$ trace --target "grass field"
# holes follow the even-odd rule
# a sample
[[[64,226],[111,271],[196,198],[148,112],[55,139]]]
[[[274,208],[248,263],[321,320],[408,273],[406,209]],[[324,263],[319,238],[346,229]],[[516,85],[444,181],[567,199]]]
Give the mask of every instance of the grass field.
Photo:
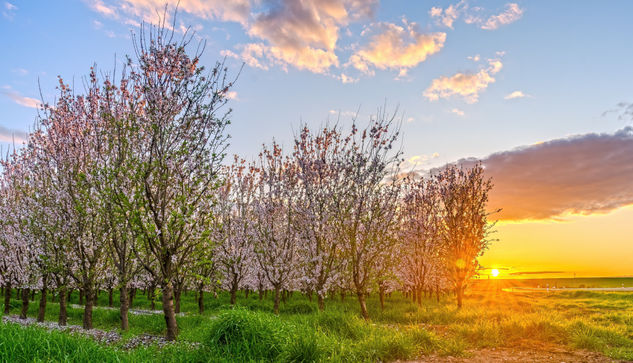
[[[206,298],[206,312],[199,316],[193,294],[183,296],[182,309],[185,313],[177,318],[180,330],[179,341],[164,347],[152,346],[127,350],[123,348],[127,341],[141,334],[164,334],[164,321],[162,315],[130,315],[130,328],[117,343],[106,345],[78,335],[7,323],[0,324],[0,361],[168,361],[275,361],[298,362],[321,361],[386,361],[416,359],[432,356],[467,356],[480,349],[495,347],[524,347],[531,350],[544,345],[595,351],[614,359],[633,360],[633,293],[560,292],[547,294],[522,294],[499,291],[497,282],[480,281],[468,295],[463,309],[457,310],[450,295],[438,302],[429,298],[419,307],[398,293],[387,299],[385,310],[381,312],[377,297],[371,297],[367,303],[373,320],[368,323],[360,319],[356,300],[349,297],[326,300],[326,312],[318,313],[315,303],[296,293],[283,305],[279,316],[273,315],[271,298],[261,301],[252,293],[247,300],[241,295],[236,309],[228,305],[229,297],[223,293],[217,300],[210,296]],[[95,329],[116,330],[119,324],[118,311],[96,307],[94,314]],[[82,309],[70,308],[69,324],[81,324]],[[56,320],[58,304],[48,303],[47,320]],[[149,308],[149,303],[142,294],[134,300],[134,308]],[[11,314],[19,314],[20,301],[12,300]],[[37,304],[31,303],[29,317],[36,317]],[[101,294],[99,306],[107,306],[107,294]],[[71,301],[77,303],[76,292]]]

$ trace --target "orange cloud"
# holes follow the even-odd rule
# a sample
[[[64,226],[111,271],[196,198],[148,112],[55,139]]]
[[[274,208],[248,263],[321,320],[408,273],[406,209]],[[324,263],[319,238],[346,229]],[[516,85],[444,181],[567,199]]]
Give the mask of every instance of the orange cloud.
[[[487,175],[493,178],[494,187],[490,199],[490,208],[503,208],[502,212],[494,216],[504,220],[533,220],[556,219],[569,214],[582,214],[605,213],[621,207],[633,204],[633,127],[627,127],[612,134],[598,134],[594,133],[553,140],[490,155],[482,160]],[[472,165],[475,160],[459,160],[462,165]]]
[[[403,26],[390,23],[380,23],[362,33],[376,32],[368,44],[350,57],[349,64],[366,74],[373,74],[373,67],[383,70],[388,69],[399,70],[399,76],[404,76],[409,69],[426,60],[428,56],[438,52],[443,46],[446,39],[446,34],[442,32],[426,34],[417,31],[417,23],[410,23],[403,19]]]
[[[254,14],[254,21],[248,25],[247,31],[249,36],[263,40],[265,43],[254,43],[238,46],[237,49],[241,49],[240,56],[246,63],[266,70],[271,63],[287,69],[287,65],[317,73],[327,73],[331,67],[338,67],[339,59],[335,52],[340,28],[351,22],[371,15],[376,4],[377,0],[311,0],[303,1],[285,0],[279,5],[266,12]]]
[[[423,96],[432,101],[436,101],[442,98],[448,98],[454,96],[461,96],[468,103],[475,103],[478,101],[479,93],[487,88],[489,84],[494,83],[496,79],[492,76],[499,72],[504,64],[498,59],[489,59],[489,66],[476,73],[457,73],[449,77],[443,76],[433,80],[430,86],[424,91]]]

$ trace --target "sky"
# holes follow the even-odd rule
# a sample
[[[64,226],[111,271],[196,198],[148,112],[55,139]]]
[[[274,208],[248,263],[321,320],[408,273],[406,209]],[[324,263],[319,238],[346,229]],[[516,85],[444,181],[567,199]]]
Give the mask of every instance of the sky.
[[[494,243],[480,260],[485,267],[501,269],[501,277],[633,276],[633,230],[633,47],[628,46],[633,29],[633,2],[543,1],[269,0],[181,0],[175,20],[170,4],[166,15],[178,33],[189,27],[206,47],[201,63],[210,67],[223,60],[233,75],[239,75],[232,94],[231,152],[251,158],[272,138],[287,146],[301,123],[317,126],[336,121],[348,126],[356,116],[361,124],[380,109],[395,113],[401,122],[404,167],[410,170],[428,170],[452,162],[468,164],[481,159],[495,184],[489,206],[503,210],[490,218],[498,220]],[[20,145],[36,119],[38,103],[54,101],[58,75],[80,92],[91,65],[106,72],[122,65],[126,54],[133,54],[132,34],[138,33],[140,22],[156,22],[166,5],[163,0],[32,1],[0,0],[0,147],[4,150]]]

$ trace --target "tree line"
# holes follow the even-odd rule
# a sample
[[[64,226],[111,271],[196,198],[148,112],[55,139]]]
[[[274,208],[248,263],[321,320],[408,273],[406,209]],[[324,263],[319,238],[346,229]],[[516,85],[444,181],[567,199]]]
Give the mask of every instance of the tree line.
[[[176,338],[178,331],[176,319],[182,291],[196,291],[202,312],[205,292],[229,291],[234,305],[238,290],[273,293],[275,314],[286,291],[299,291],[314,299],[323,311],[327,294],[355,294],[363,318],[370,319],[365,300],[369,293],[378,293],[382,305],[386,293],[402,290],[421,304],[422,293],[454,291],[460,308],[467,282],[478,273],[478,258],[490,244],[494,223],[489,222],[488,197],[492,184],[479,163],[470,168],[448,165],[424,176],[401,172],[402,151],[396,148],[400,133],[396,115],[380,111],[362,128],[354,118],[350,127],[337,124],[314,128],[303,125],[286,151],[276,141],[264,146],[252,162],[237,156],[226,158],[231,110],[227,106],[234,80],[222,62],[208,69],[200,64],[203,47],[192,48],[192,35],[186,33],[180,39],[165,25],[142,27],[123,71],[99,74],[94,66],[84,82],[84,92],[79,93],[60,78],[55,103],[41,106],[35,128],[25,146],[9,153],[2,162],[0,185],[0,282],[5,290],[5,314],[12,288],[20,288],[23,304],[22,315],[25,319],[31,291],[42,291],[38,319],[43,322],[48,292],[53,291],[59,303],[59,325],[66,325],[68,293],[78,288],[84,301],[83,328],[92,329],[92,313],[98,291],[119,289],[121,328],[127,331],[131,292],[145,288],[154,299],[159,288],[169,341]]]

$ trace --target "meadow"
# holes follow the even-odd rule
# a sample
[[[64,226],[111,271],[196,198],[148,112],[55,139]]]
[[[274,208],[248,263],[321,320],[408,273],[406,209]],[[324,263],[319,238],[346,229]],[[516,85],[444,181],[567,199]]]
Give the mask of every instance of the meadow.
[[[484,350],[510,348],[529,351],[584,350],[600,353],[606,359],[633,360],[633,293],[599,292],[514,293],[499,291],[497,282],[479,281],[467,295],[463,309],[457,309],[452,296],[424,299],[420,307],[398,292],[389,296],[382,312],[377,295],[368,298],[368,308],[372,318],[369,323],[360,318],[357,301],[348,295],[342,302],[340,296],[327,298],[325,312],[319,312],[316,303],[296,291],[281,307],[279,316],[272,314],[273,304],[270,295],[261,301],[255,293],[246,298],[241,291],[235,308],[230,305],[228,294],[222,293],[216,298],[207,295],[205,312],[199,315],[194,293],[183,295],[182,312],[177,318],[180,332],[177,342],[161,346],[157,344],[126,349],[126,344],[139,336],[164,334],[165,327],[162,314],[130,314],[130,331],[122,332],[119,340],[108,345],[74,333],[51,331],[38,327],[27,327],[7,322],[0,324],[0,361],[99,361],[103,362],[162,361],[200,362],[273,361],[296,362],[327,361],[372,362],[380,361],[444,359],[448,357],[471,357]],[[107,293],[101,293],[94,314],[95,329],[118,331],[119,322],[118,311],[105,308],[108,303]],[[81,325],[82,309],[75,305],[69,308],[69,325]],[[150,305],[145,296],[139,293],[133,304],[134,309],[148,309]],[[50,301],[47,306],[47,319],[55,319],[58,305]],[[18,315],[21,302],[16,299],[14,291],[10,315]],[[36,317],[37,305],[31,302],[28,317]],[[71,303],[78,304],[77,292],[71,298]]]

